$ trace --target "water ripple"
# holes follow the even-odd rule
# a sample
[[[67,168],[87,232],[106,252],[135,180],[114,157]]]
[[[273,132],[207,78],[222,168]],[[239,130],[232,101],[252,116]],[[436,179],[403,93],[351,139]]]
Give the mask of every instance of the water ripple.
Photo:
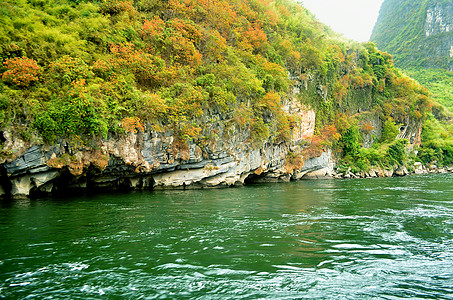
[[[62,201],[40,201],[34,205],[17,204],[0,210],[0,298],[23,299],[69,298],[74,299],[369,299],[453,299],[453,176],[427,176],[350,181],[302,182],[278,185],[260,185],[221,191],[201,191],[138,193],[127,195],[108,195]]]

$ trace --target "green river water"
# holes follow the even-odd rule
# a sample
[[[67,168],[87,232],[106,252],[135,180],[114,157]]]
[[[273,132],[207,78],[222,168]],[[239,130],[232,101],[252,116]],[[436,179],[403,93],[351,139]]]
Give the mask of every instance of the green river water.
[[[432,175],[377,179],[306,181],[277,184],[263,184],[215,190],[162,191],[121,194],[88,195],[1,202],[0,215],[0,298],[11,299],[403,299],[453,299],[453,175]]]

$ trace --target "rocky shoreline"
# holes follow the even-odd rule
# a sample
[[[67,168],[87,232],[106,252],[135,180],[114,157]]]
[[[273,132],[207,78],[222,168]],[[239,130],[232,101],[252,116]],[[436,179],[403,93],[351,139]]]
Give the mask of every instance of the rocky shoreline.
[[[205,157],[199,154],[195,145],[190,149],[186,159],[178,159],[164,162],[161,158],[152,168],[143,168],[143,161],[139,160],[129,162],[122,157],[112,154],[108,155],[97,150],[78,152],[71,156],[61,153],[59,148],[43,148],[36,145],[30,148],[21,156],[13,161],[0,165],[0,198],[27,198],[55,194],[64,194],[70,191],[156,190],[161,189],[195,189],[228,187],[257,182],[286,182],[298,180],[373,178],[401,176],[416,174],[453,173],[453,167],[439,167],[434,164],[425,167],[420,161],[409,166],[390,169],[375,167],[366,172],[352,173],[351,169],[341,172],[335,165],[331,152],[323,152],[320,156],[307,159],[300,168],[289,171],[285,164],[288,148],[282,144],[268,144],[262,150],[246,147],[237,150],[235,154],[218,153]],[[143,153],[152,149],[146,148],[138,152]]]
[[[0,198],[26,198],[52,194],[65,193],[69,191],[98,191],[131,190],[186,189],[216,188],[242,185],[252,182],[278,182],[296,180],[317,171],[322,170],[329,173],[333,168],[333,162],[330,153],[324,152],[318,157],[307,159],[301,169],[288,172],[285,167],[285,157],[288,150],[284,145],[270,145],[261,149],[245,148],[233,155],[225,155],[204,157],[191,154],[184,160],[175,160],[164,164],[162,160],[152,168],[144,168],[136,162],[129,163],[122,158],[112,155],[107,155],[94,150],[78,152],[71,156],[65,154],[57,156],[58,148],[45,149],[38,146],[31,147],[20,157],[11,162],[0,165]]]
[[[386,169],[378,167],[372,167],[369,171],[365,172],[353,173],[350,168],[345,172],[341,172],[337,170],[333,170],[333,172],[329,174],[325,174],[324,177],[328,178],[341,179],[374,178],[395,177],[401,177],[411,175],[436,174],[442,174],[453,173],[453,166],[445,167],[439,167],[434,164],[427,166],[424,165],[420,162],[415,162],[409,169],[404,166],[393,169]],[[322,178],[323,175],[308,179],[315,179]]]

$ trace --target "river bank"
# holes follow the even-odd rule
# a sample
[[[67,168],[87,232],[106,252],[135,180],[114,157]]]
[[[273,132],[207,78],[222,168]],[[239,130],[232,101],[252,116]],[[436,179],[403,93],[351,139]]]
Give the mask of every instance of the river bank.
[[[287,148],[283,145],[269,145],[262,149],[244,148],[235,155],[229,155],[220,153],[206,158],[201,155],[197,155],[195,145],[188,155],[186,161],[182,159],[160,164],[150,170],[141,168],[136,164],[112,155],[106,155],[98,151],[79,152],[71,156],[62,154],[57,160],[55,154],[59,149],[48,149],[36,146],[30,148],[16,160],[0,165],[0,198],[10,198],[17,199],[38,197],[55,194],[66,194],[71,191],[77,192],[90,191],[122,191],[145,190],[222,188],[252,183],[285,182],[301,180],[369,178],[403,176],[418,174],[453,173],[453,167],[439,167],[433,164],[426,166],[419,162],[391,169],[372,167],[368,171],[354,172],[350,168],[345,171],[338,167],[331,151],[324,152],[320,155],[303,161],[297,168],[288,169]],[[130,153],[131,147],[123,152]]]
[[[411,175],[436,174],[442,174],[453,173],[453,166],[441,167],[436,166],[435,164],[431,164],[426,166],[419,162],[415,162],[414,164],[408,167],[403,166],[392,169],[387,169],[379,167],[373,167],[368,171],[356,172],[352,172],[350,167],[346,172],[342,172],[337,169],[335,169],[330,173],[325,170],[314,171],[314,172],[305,175],[302,179],[320,179],[324,178],[345,179],[367,178],[400,177]]]

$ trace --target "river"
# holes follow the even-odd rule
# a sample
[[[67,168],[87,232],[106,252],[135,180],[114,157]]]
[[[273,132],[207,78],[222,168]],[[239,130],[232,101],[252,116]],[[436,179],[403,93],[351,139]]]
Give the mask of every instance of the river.
[[[453,299],[453,175],[432,175],[390,178],[345,180],[304,181],[276,184],[260,184],[234,188],[214,190],[161,191],[73,196],[0,202],[0,298],[15,299],[399,299]]]

